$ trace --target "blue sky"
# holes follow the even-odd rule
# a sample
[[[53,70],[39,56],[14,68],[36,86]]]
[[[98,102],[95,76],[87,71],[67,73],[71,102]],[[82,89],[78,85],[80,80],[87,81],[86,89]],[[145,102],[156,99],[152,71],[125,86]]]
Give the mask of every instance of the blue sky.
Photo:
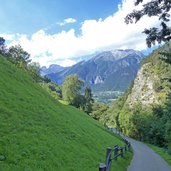
[[[0,30],[0,36],[3,36],[7,41],[8,46],[19,44],[27,51],[31,54],[32,60],[46,66],[55,63],[60,65],[67,66],[74,64],[79,60],[85,58],[89,55],[99,51],[114,49],[127,49],[146,50],[145,39],[145,35],[142,34],[143,28],[153,26],[157,24],[157,20],[155,18],[151,19],[147,18],[142,19],[137,25],[126,25],[124,22],[124,17],[135,8],[134,7],[133,0],[4,0],[0,0],[0,21],[1,25]],[[79,57],[83,55],[83,58]]]
[[[59,23],[68,18],[74,18],[80,23],[85,20],[91,19],[95,19],[104,18],[112,14],[117,10],[117,6],[120,1],[118,0],[4,0],[0,0],[0,23],[5,23],[0,28],[0,32],[3,33],[12,34],[16,33],[25,34],[31,35],[38,30],[45,28],[49,28],[49,30],[53,33],[62,29],[55,23]],[[75,25],[74,27],[80,27]]]

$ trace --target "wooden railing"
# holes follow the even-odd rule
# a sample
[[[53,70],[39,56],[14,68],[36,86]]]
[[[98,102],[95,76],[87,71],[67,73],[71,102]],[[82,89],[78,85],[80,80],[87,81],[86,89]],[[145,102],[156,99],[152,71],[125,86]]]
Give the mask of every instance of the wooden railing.
[[[121,156],[119,157],[124,157],[124,153],[125,153],[131,149],[131,143],[127,140],[124,138],[123,139],[125,143],[125,146],[120,147],[117,145],[115,145],[113,149],[110,147],[107,148],[106,153],[106,163],[100,163],[99,166],[99,171],[110,171],[112,160],[117,160],[118,157]]]

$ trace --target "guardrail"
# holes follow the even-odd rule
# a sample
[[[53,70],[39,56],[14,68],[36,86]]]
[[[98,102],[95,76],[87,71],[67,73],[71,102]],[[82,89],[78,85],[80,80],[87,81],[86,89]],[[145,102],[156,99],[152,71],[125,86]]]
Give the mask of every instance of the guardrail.
[[[124,157],[124,153],[125,153],[131,149],[131,143],[127,140],[124,138],[123,139],[125,143],[125,146],[121,147],[120,147],[117,145],[115,145],[113,149],[110,147],[107,148],[106,153],[106,163],[100,163],[99,166],[99,171],[110,171],[112,160],[117,160],[117,159],[119,156]]]

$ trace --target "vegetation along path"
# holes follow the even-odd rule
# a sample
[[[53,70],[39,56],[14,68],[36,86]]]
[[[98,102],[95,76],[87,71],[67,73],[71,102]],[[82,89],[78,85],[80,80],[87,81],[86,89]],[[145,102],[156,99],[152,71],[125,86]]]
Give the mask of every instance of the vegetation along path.
[[[128,171],[171,171],[171,167],[157,154],[151,149],[146,145],[138,141],[136,141],[132,139],[128,139],[131,143],[132,146],[134,150],[134,156],[132,161],[128,169]]]

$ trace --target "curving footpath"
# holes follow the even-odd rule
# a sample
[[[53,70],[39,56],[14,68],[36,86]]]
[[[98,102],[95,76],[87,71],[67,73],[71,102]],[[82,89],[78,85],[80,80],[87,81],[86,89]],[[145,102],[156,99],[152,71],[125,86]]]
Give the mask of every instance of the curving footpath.
[[[171,166],[168,165],[162,158],[146,145],[138,141],[136,141],[130,138],[125,138],[128,139],[130,141],[134,151],[134,156],[132,161],[127,171],[171,171]]]

